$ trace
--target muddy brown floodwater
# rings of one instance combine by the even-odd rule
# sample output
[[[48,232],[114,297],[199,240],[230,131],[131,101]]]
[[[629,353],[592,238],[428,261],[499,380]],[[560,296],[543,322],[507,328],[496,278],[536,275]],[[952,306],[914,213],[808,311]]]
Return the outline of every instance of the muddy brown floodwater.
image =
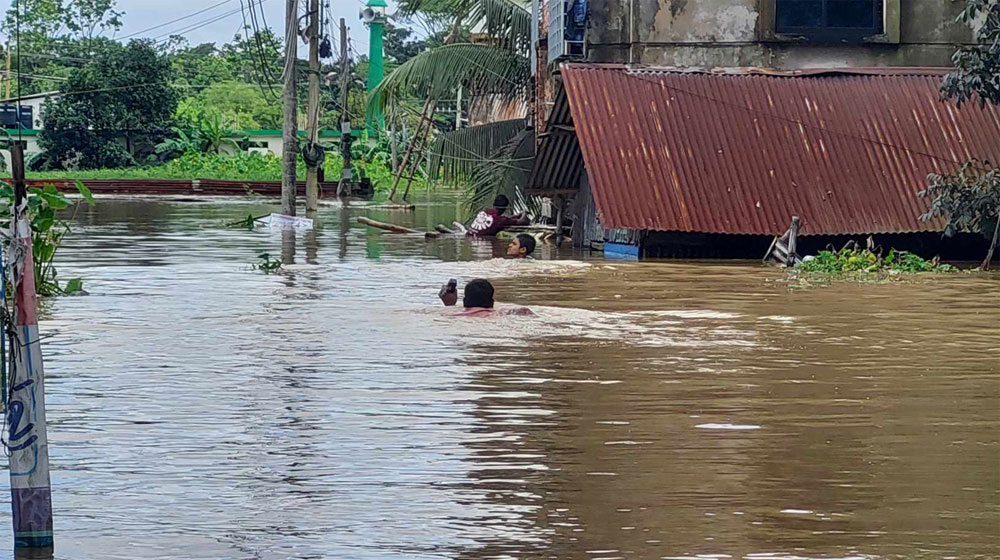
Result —
[[[536,262],[487,260],[497,248],[456,238],[431,242],[364,229],[353,222],[361,210],[323,209],[320,230],[295,238],[293,266],[270,276],[249,268],[260,252],[282,253],[281,235],[222,228],[221,222],[270,210],[264,204],[107,200],[77,214],[78,225],[60,255],[60,277],[82,276],[91,295],[49,301],[41,325],[46,355],[57,558],[63,560],[156,559],[444,559],[531,558],[894,559],[997,558],[1000,554],[1000,277],[958,274],[879,286],[847,284],[790,292],[777,272],[746,263],[621,263],[544,249]],[[436,301],[437,288],[448,278],[494,280],[501,302],[531,306],[537,315],[489,320],[449,317]],[[371,217],[424,227],[454,218],[458,203],[443,198],[407,217],[376,212]],[[11,549],[9,504],[0,504],[0,549]]]

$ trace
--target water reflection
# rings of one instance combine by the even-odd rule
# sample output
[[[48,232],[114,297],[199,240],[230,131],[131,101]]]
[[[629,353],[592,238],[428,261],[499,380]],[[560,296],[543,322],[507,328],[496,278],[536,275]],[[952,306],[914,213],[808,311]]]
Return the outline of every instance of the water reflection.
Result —
[[[61,334],[46,341],[58,559],[163,558],[243,559],[334,558],[960,558],[991,557],[1000,545],[997,344],[997,277],[964,276],[875,287],[848,285],[790,293],[774,273],[753,267],[682,263],[613,264],[549,259],[572,254],[542,245],[538,262],[488,260],[503,244],[386,235],[355,224],[358,214],[418,227],[453,220],[456,203],[445,198],[406,214],[337,205],[320,209],[316,231],[294,234],[225,229],[222,222],[271,211],[269,205],[108,200],[79,214],[80,224],[64,251],[63,276],[84,276],[90,296],[50,301],[42,329]],[[503,303],[531,306],[537,316],[480,320],[451,317],[436,301],[436,288],[448,278],[490,277]],[[285,271],[267,276],[250,268],[259,252],[281,253]]]

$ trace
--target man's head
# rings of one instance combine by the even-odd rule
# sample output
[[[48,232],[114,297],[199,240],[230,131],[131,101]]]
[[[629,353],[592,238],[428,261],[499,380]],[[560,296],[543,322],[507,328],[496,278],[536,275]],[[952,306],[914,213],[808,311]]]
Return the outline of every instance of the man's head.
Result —
[[[495,196],[493,205],[499,214],[502,214],[506,211],[510,204],[508,197],[502,194]]]
[[[494,289],[491,283],[484,279],[474,279],[466,284],[464,291],[463,304],[464,308],[494,308]]]
[[[507,256],[515,258],[523,258],[532,254],[536,246],[536,242],[533,236],[523,233],[516,236],[510,243],[507,250]]]

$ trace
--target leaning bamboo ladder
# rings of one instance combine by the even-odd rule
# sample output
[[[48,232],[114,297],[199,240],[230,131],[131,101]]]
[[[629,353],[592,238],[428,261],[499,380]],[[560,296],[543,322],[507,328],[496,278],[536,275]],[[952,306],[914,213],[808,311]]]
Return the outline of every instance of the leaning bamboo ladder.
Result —
[[[407,200],[412,181],[419,169],[421,161],[424,157],[426,146],[433,124],[433,116],[436,106],[436,101],[429,98],[426,101],[412,140],[409,144],[399,167],[396,172],[389,200],[394,201],[401,179],[406,175],[406,184],[402,199]]]

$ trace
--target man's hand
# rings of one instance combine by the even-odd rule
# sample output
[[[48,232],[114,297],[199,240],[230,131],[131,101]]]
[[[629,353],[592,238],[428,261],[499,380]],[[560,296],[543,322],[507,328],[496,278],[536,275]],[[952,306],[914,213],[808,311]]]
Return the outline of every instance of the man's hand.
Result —
[[[442,287],[439,293],[439,297],[445,306],[452,306],[456,305],[458,298],[457,285],[453,280],[443,286]]]

